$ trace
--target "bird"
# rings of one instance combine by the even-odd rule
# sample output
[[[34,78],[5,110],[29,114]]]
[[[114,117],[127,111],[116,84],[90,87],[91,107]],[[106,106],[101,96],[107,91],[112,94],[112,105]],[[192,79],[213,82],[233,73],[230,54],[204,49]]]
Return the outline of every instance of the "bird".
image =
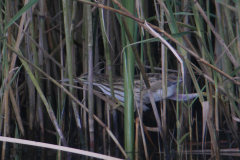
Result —
[[[197,93],[187,94],[178,94],[177,91],[177,87],[178,83],[182,83],[183,80],[175,74],[169,74],[167,77],[167,94],[166,99],[168,99],[177,101],[186,101],[194,98],[198,96],[198,94]],[[150,84],[150,88],[153,94],[154,101],[157,102],[163,100],[162,81],[162,74],[160,73],[146,73],[147,77]],[[110,86],[109,81],[109,76],[104,74],[100,74],[96,72],[93,72],[93,85],[96,86],[101,89],[101,91],[105,94],[109,96],[111,96]],[[113,76],[113,80],[114,96],[117,100],[124,103],[124,81],[123,77],[117,76]],[[140,75],[135,75],[134,78],[133,88],[135,107],[139,107],[140,105],[140,97],[141,99],[140,92],[141,94],[140,87]],[[143,101],[143,111],[149,110],[148,109],[147,104],[151,103],[147,88],[144,82],[143,83],[142,87]],[[83,74],[79,77],[78,78],[86,84],[88,84],[88,73],[84,73],[86,74]]]

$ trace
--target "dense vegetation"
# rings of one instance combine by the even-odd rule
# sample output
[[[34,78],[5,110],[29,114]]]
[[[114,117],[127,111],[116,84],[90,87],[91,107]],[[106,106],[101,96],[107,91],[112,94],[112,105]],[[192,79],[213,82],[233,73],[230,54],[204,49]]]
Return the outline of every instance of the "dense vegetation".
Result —
[[[1,13],[0,20],[1,80],[0,134],[5,137],[12,137],[72,147],[121,158],[140,159],[149,159],[153,147],[165,154],[165,158],[171,158],[172,151],[176,150],[181,159],[188,154],[192,160],[192,153],[197,153],[198,149],[203,149],[217,159],[221,159],[220,154],[224,152],[223,148],[240,148],[238,122],[240,117],[239,80],[240,50],[240,39],[239,35],[240,23],[240,1],[208,1],[184,0],[180,1],[168,0],[164,1],[156,0],[151,1],[143,0],[101,1],[95,2],[80,0],[58,1],[34,0],[28,1],[6,0],[0,2]],[[174,102],[165,99],[156,104],[151,101],[150,110],[146,112],[134,108],[134,94],[132,90],[134,74],[141,74],[147,90],[151,98],[151,91],[145,72],[157,72],[162,73],[162,87],[163,95],[167,95],[167,75],[172,71],[184,80],[178,89],[179,93],[189,93],[198,92],[199,99],[186,102]],[[108,75],[111,97],[104,96],[99,88],[91,86],[94,72]],[[114,76],[124,77],[124,106],[113,98]],[[77,77],[85,73],[89,74],[89,85],[83,84]],[[2,160],[6,155],[6,142],[2,142]],[[58,159],[72,155],[57,153]],[[70,80],[68,84],[59,80],[66,79]],[[223,147],[223,141],[228,141],[227,145]],[[7,145],[11,148],[17,145]],[[207,145],[209,140],[212,145]],[[159,151],[158,156],[162,156]]]

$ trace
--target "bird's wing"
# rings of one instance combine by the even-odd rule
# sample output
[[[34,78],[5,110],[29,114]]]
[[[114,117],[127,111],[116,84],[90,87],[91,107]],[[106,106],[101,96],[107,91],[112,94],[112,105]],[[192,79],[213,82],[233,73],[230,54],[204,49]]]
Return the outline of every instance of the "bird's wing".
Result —
[[[156,92],[157,90],[162,89],[162,80],[160,80],[150,83],[151,90],[152,92]]]
[[[157,90],[162,89],[162,80],[158,80],[158,81],[153,82],[149,85],[151,85],[151,90],[152,92],[156,92]],[[174,86],[172,85],[177,85],[178,82],[177,81],[173,81],[169,80],[171,81],[167,81],[167,87]]]

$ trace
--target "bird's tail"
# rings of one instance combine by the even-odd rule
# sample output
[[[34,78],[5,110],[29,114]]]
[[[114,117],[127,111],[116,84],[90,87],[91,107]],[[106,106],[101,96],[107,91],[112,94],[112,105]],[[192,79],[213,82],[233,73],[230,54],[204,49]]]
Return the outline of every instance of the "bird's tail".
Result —
[[[174,94],[170,97],[167,98],[173,100],[178,101],[176,100],[181,101],[185,101],[190,100],[199,96],[198,95],[197,93],[187,94],[175,94],[177,93]]]

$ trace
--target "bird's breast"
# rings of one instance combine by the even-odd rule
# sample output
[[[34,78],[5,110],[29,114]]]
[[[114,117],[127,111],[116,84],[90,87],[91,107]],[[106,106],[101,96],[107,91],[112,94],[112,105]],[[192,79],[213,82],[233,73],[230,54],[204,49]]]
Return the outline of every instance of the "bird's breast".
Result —
[[[163,98],[163,93],[162,89],[159,89],[154,92],[153,93],[153,97],[155,102],[161,101]],[[168,87],[167,88],[167,95],[166,99],[167,98],[171,96],[176,92],[177,84],[176,85],[172,85]],[[144,101],[148,104],[151,103],[150,100],[148,92],[146,92],[144,96],[146,99],[146,101]]]

